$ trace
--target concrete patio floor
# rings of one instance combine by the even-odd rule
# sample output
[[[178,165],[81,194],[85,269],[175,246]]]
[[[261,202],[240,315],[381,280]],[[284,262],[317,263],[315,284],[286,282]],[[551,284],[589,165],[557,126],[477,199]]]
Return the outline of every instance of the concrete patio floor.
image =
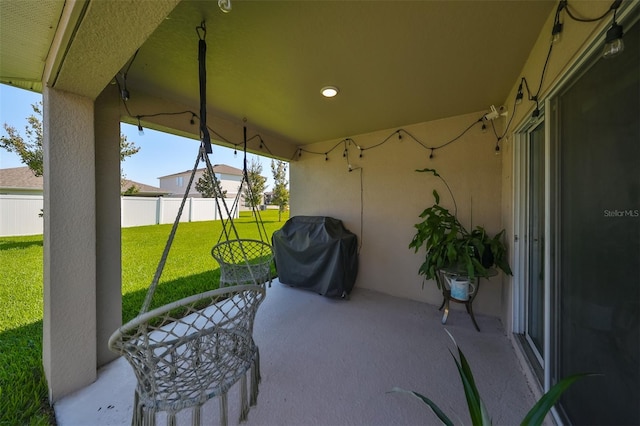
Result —
[[[325,298],[314,293],[288,287],[275,280],[257,314],[254,337],[260,348],[262,381],[257,405],[251,408],[246,425],[399,425],[440,424],[428,407],[407,394],[387,392],[395,387],[417,391],[435,401],[456,424],[471,424],[462,387],[450,350],[454,348],[445,328],[454,336],[470,363],[480,392],[495,425],[518,425],[535,400],[512,346],[498,319],[476,315],[481,332],[475,330],[467,313],[458,309],[451,311],[446,327],[440,323],[442,315],[435,306],[356,288],[348,300]],[[59,401],[54,405],[59,426],[84,425],[125,425],[131,422],[133,395],[136,382],[130,366],[121,358],[102,368],[95,383]],[[218,400],[211,400],[205,406],[202,413],[203,424],[218,424]],[[229,424],[238,424],[238,385],[229,392]],[[178,417],[178,424],[190,424],[190,413]],[[165,424],[164,415],[158,415],[158,424]]]

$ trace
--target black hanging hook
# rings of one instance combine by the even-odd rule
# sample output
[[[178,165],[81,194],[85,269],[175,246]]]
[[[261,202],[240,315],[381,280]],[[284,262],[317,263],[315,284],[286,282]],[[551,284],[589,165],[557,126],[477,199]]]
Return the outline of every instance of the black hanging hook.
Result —
[[[199,40],[204,40],[206,37],[206,30],[205,21],[202,21],[200,25],[201,26],[196,27],[196,32],[199,38]]]

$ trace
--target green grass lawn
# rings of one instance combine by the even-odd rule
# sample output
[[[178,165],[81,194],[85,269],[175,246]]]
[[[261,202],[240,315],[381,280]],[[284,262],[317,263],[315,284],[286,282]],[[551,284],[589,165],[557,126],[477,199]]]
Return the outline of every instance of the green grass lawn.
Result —
[[[47,388],[42,365],[42,321],[43,315],[42,236],[0,238],[0,425],[30,424],[35,425],[45,425],[53,423],[54,419],[47,400]],[[218,265],[210,255],[210,250],[218,241],[222,228],[220,222],[196,222],[180,224],[151,307],[154,307],[217,287],[219,275]],[[172,225],[157,225],[122,229],[122,269],[123,323],[137,315],[154,274]],[[239,220],[234,221],[241,238],[259,239],[257,226],[250,213],[242,212]],[[278,210],[268,210],[260,212],[268,236],[283,226],[288,217],[288,213],[283,214],[282,221],[278,221]]]

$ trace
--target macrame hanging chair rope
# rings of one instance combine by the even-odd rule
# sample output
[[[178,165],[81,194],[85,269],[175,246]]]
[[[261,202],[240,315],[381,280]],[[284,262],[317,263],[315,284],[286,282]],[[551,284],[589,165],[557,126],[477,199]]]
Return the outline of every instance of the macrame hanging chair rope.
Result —
[[[156,412],[166,412],[168,425],[175,425],[177,412],[192,407],[192,424],[199,425],[201,420],[200,408],[208,400],[218,396],[220,404],[220,424],[227,425],[227,390],[240,381],[240,422],[247,418],[249,407],[257,402],[258,386],[260,379],[260,361],[259,350],[253,339],[253,325],[257,309],[265,296],[265,289],[254,280],[225,289],[221,288],[198,294],[149,310],[164,268],[200,162],[204,160],[217,190],[221,187],[207,154],[212,152],[206,121],[206,55],[205,30],[203,22],[196,30],[199,36],[199,67],[201,108],[200,145],[197,157],[166,244],[138,316],[117,329],[109,339],[108,345],[111,350],[125,357],[133,369],[137,379],[134,401],[132,425],[155,425]],[[232,233],[240,240],[225,199],[216,195],[216,207],[221,218],[225,212],[231,226],[224,232],[228,240]],[[251,378],[251,393],[248,397],[247,373]]]
[[[188,183],[170,233],[164,248],[162,255],[151,283],[148,289],[142,306],[139,315],[146,313],[149,309],[153,297],[165,266],[180,220],[185,205],[201,159],[201,156],[207,158],[204,145],[202,143]]]
[[[197,172],[200,161],[204,160],[208,173],[213,178],[214,192],[216,196],[216,207],[218,214],[222,218],[222,231],[218,240],[219,245],[224,237],[226,242],[233,240],[242,241],[232,218],[239,207],[238,202],[242,188],[242,183],[231,209],[229,209],[224,198],[220,192],[221,185],[214,171],[210,160],[206,152],[206,145],[203,140],[201,145],[175,219],[171,231],[169,235],[152,281],[149,287],[139,314],[146,313],[151,305],[152,300],[161,277],[174,239],[180,222],[181,217]],[[261,242],[265,242],[267,236],[265,228],[258,210],[254,209]],[[250,260],[249,251],[255,252],[255,250],[246,251],[241,247],[242,260],[249,266]],[[246,149],[245,152],[245,165],[243,173],[243,180],[247,179],[246,156]],[[237,263],[239,261],[237,253],[227,258]],[[247,182],[247,186],[251,192],[251,185]],[[245,129],[245,145],[246,143],[246,127]]]
[[[232,216],[228,214],[222,222],[222,231],[216,244],[211,250],[211,254],[220,266],[220,286],[237,285],[243,285],[251,283],[262,284],[268,282],[271,286],[271,265],[273,261],[273,252],[259,211],[256,207],[256,197],[249,178],[247,166],[246,131],[246,125],[244,129],[244,162],[242,179],[231,209],[233,213],[239,211],[239,204],[246,183],[246,194],[252,207],[252,211],[258,230],[259,239],[244,239],[240,238]],[[215,175],[210,168],[210,173],[214,179],[214,185],[218,185]],[[222,190],[215,191],[220,195]]]
[[[231,208],[231,211],[239,210],[239,206],[243,191],[246,184],[246,194],[250,202],[260,241],[270,244],[267,232],[259,210],[256,206],[255,200],[257,199],[256,194],[251,184],[251,180],[248,175],[247,158],[247,129],[245,125],[243,128],[243,167],[241,183]],[[230,222],[233,227],[231,216],[226,216],[230,219],[224,220],[223,218],[223,231],[219,237],[218,242],[219,244],[222,240],[224,236],[228,241],[230,238],[226,228]],[[215,180],[215,174],[211,171],[209,172],[214,176],[214,182]],[[235,237],[238,238],[236,231]]]

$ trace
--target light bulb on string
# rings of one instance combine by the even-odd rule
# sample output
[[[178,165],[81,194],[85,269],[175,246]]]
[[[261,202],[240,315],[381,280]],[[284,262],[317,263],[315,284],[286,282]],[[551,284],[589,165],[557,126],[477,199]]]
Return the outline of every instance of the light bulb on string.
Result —
[[[560,14],[563,9],[567,6],[567,0],[560,0],[557,8],[553,27],[552,28],[552,43],[557,44],[561,39],[561,35],[563,28],[563,24],[560,20]]]
[[[618,55],[624,51],[623,32],[623,27],[616,22],[615,13],[614,9],[614,15],[612,24],[606,34],[605,40],[605,44],[603,52],[603,59],[612,58]]]
[[[138,121],[138,132],[140,136],[144,136],[144,130],[141,124],[140,117],[140,116],[137,117]]]
[[[554,24],[552,31],[552,43],[556,44],[561,41],[561,36],[563,28],[563,24],[559,21]]]
[[[523,98],[523,83],[521,80],[521,83],[519,85],[515,101],[516,106],[517,105],[521,103]]]
[[[536,104],[536,107],[532,113],[531,116],[530,121],[531,123],[535,123],[538,120],[540,113],[539,107]]]

